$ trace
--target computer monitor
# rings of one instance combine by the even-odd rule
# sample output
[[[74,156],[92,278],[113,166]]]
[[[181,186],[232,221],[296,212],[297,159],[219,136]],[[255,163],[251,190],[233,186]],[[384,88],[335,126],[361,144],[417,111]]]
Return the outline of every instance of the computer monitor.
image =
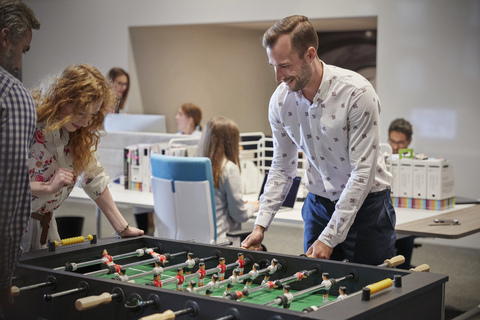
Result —
[[[282,205],[282,207],[286,207],[293,208],[296,200],[298,191],[300,186],[301,178],[302,177],[294,177],[293,182],[291,187]],[[261,189],[260,190],[259,199],[262,194],[263,194],[265,185],[268,177],[268,174],[269,173],[265,174]]]

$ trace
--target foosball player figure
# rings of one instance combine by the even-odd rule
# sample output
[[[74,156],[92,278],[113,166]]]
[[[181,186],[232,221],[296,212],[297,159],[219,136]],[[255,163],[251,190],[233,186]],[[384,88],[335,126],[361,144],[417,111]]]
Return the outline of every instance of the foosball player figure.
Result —
[[[128,276],[126,274],[126,270],[124,268],[121,268],[117,271],[117,275],[112,279],[117,280],[119,280],[125,282],[129,281],[128,280]]]
[[[238,267],[237,268],[239,271],[238,275],[243,275],[244,271],[244,268],[246,264],[246,262],[244,258],[244,254],[241,252],[237,254],[238,258],[238,260],[236,262],[238,263]]]
[[[154,279],[153,281],[146,284],[146,285],[153,286],[160,288],[162,287],[161,276],[161,274],[156,274],[154,275]]]
[[[109,255],[107,250],[105,248],[102,252],[102,258],[101,260],[108,266],[113,264],[113,259],[111,255]]]
[[[217,265],[218,270],[219,268],[218,275],[219,279],[218,280],[220,281],[224,280],[225,274],[227,268],[225,262],[225,258],[221,257],[219,259],[219,265]]]
[[[211,281],[207,284],[208,288],[206,291],[206,295],[209,296],[213,293],[214,290],[218,288],[218,282],[217,282],[219,278],[217,274],[213,274],[211,277]]]
[[[229,281],[230,279],[232,285],[234,285],[238,283],[239,283],[240,279],[239,281],[238,275],[239,271],[236,269],[235,268],[232,272],[232,274],[229,278]]]
[[[195,265],[196,263],[194,259],[193,258],[193,253],[189,252],[187,255],[187,260],[184,262],[187,264],[186,269],[187,267],[186,275],[191,274],[191,270]]]
[[[154,274],[157,275],[155,274],[159,274],[163,273],[163,268],[158,264],[162,262],[158,261],[159,262],[155,261],[155,262],[155,267],[153,269]]]
[[[283,288],[284,296],[286,300],[283,304],[283,308],[285,309],[289,309],[294,297],[292,293],[290,293],[290,286],[288,285],[283,285]]]
[[[198,275],[198,285],[199,287],[204,285],[204,280],[206,276],[205,264],[204,262],[200,262],[199,264],[199,268],[196,272]]]
[[[189,283],[189,287],[185,289],[182,290],[186,292],[194,293],[196,292],[196,288],[195,288],[197,283],[193,280],[192,279]]]
[[[156,258],[158,260],[154,263],[160,262],[164,267],[168,261],[166,256],[162,254],[160,254],[154,251],[153,249],[149,248],[144,251],[152,256],[152,258]]]
[[[245,280],[245,285],[243,289],[248,291],[249,290],[251,285],[256,278],[258,277],[259,273],[258,268],[259,270],[259,265],[258,263],[254,263],[252,267],[252,269],[248,274],[249,276],[250,277]]]
[[[325,286],[320,290],[320,292],[323,296],[323,304],[328,303],[329,299],[328,301],[329,289],[331,288],[332,284],[332,282],[328,279],[329,277],[329,273],[325,273],[322,273],[322,277],[323,281],[320,284]]]
[[[177,279],[176,290],[178,291],[182,291],[183,289],[183,284],[185,280],[185,276],[183,275],[184,271],[183,268],[177,268],[177,275],[174,277]]]
[[[339,289],[339,297],[338,295],[337,300],[343,300],[347,298],[346,290],[347,290],[345,286],[340,286]]]
[[[268,282],[271,275],[277,271],[277,268],[278,260],[274,258],[275,259],[272,259],[271,263],[267,268],[268,272],[265,274],[264,279],[261,284],[263,285]]]
[[[227,285],[225,292],[223,293],[223,297],[224,299],[229,292],[230,294],[230,292],[234,285],[230,283],[228,284]]]

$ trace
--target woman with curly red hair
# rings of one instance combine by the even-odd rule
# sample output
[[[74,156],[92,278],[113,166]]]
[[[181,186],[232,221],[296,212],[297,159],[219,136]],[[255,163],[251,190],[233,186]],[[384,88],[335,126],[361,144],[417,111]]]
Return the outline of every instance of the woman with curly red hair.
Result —
[[[111,85],[96,68],[85,64],[76,64],[65,69],[59,77],[54,78],[32,93],[37,107],[37,128],[29,150],[29,171],[32,193],[32,214],[21,246],[26,251],[45,248],[47,240],[56,241],[60,240],[53,214],[69,195],[77,182],[81,185],[90,198],[97,204],[119,236],[135,236],[143,234],[142,230],[129,226],[115,204],[108,188],[109,178],[95,156],[105,116],[112,111],[116,101]]]

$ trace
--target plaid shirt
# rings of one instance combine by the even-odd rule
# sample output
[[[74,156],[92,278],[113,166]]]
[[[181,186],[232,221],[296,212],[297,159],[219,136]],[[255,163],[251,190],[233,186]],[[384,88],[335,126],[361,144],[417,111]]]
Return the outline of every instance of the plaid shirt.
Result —
[[[28,161],[27,157],[30,143],[34,133],[36,122],[36,110],[32,96],[19,80],[0,67],[0,198],[0,290],[9,288],[11,284],[11,278],[20,253],[20,242],[28,221],[31,209],[31,193],[28,172]]]

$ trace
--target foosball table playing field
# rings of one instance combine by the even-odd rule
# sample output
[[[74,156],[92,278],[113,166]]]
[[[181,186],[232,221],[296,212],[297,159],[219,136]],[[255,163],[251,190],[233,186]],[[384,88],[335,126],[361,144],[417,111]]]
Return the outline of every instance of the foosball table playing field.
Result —
[[[14,283],[14,307],[6,312],[7,319],[186,319],[193,317],[197,319],[379,319],[444,319],[444,289],[448,276],[426,272],[408,271],[388,267],[394,264],[394,260],[387,260],[382,266],[372,266],[266,252],[253,251],[235,247],[226,247],[142,236],[128,239],[101,239],[94,243],[84,243],[59,248],[52,252],[44,250],[24,254],[15,274]]]

